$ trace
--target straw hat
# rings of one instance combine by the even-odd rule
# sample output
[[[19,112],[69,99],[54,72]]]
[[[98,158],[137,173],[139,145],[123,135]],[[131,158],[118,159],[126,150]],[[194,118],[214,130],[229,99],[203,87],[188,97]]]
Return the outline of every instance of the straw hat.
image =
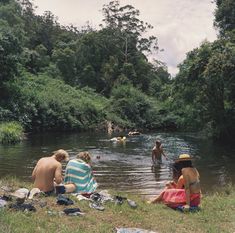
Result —
[[[174,161],[176,162],[185,161],[192,161],[192,156],[191,158],[189,154],[182,154],[178,156],[180,157]]]

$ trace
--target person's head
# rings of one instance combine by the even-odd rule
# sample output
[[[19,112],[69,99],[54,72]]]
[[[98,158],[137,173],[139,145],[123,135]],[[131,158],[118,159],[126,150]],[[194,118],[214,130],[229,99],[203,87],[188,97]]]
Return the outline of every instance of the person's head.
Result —
[[[80,152],[77,156],[77,158],[83,160],[84,162],[89,163],[91,162],[91,157],[89,153],[90,152],[85,151],[84,152]]]
[[[161,141],[160,140],[156,140],[156,146],[159,147],[161,146]]]
[[[185,165],[185,167],[192,167],[192,157],[188,154],[180,154],[178,159],[175,160],[176,163],[179,163]]]
[[[176,159],[174,164],[173,165],[173,175],[174,179],[176,179],[177,180],[182,174],[181,170],[184,168],[191,167],[193,167],[192,162],[192,157],[191,159],[190,155],[186,154],[181,154],[178,159]]]
[[[56,151],[54,151],[52,156],[56,157],[55,158],[58,162],[67,161],[69,160],[69,155],[65,150],[61,149],[60,149]]]

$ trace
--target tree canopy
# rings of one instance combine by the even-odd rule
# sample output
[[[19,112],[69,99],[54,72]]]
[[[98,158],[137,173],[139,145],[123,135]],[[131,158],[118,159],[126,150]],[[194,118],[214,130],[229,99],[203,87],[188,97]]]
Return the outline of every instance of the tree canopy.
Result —
[[[121,5],[119,1],[111,1],[103,6],[103,22],[99,29],[93,28],[88,24],[80,29],[73,26],[64,26],[59,23],[56,16],[48,11],[36,16],[33,3],[29,0],[5,0],[0,2],[0,122],[12,120],[20,122],[28,130],[34,131],[57,130],[86,130],[101,125],[108,120],[124,128],[138,127],[144,130],[151,129],[200,130],[216,139],[227,139],[235,136],[235,11],[235,2],[231,0],[215,0],[216,7],[214,24],[219,33],[218,39],[213,42],[204,41],[201,45],[188,53],[185,60],[179,66],[179,72],[175,78],[170,77],[165,64],[155,59],[151,63],[148,59],[148,55],[159,48],[157,38],[153,35],[145,38],[146,32],[150,33],[152,28],[150,24],[141,20],[141,12],[131,5]]]

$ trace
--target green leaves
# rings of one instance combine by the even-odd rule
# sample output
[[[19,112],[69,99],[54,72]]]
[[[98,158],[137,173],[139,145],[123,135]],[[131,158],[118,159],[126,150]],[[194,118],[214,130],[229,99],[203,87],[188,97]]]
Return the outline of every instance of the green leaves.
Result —
[[[0,143],[5,144],[13,144],[18,142],[22,140],[23,138],[23,128],[19,123],[15,122],[3,122],[1,123],[0,124]]]
[[[148,117],[149,112],[151,109],[150,103],[147,97],[140,91],[134,88],[133,86],[129,85],[128,85],[119,86],[114,89],[112,93],[111,101],[111,105],[114,112],[122,118],[123,120],[131,122],[137,127],[141,127],[144,128],[149,120]]]
[[[21,49],[20,43],[19,42],[17,38],[11,31],[10,29],[6,30],[0,30],[0,84],[1,86],[3,82],[8,80],[14,77],[17,73],[17,64],[19,60],[19,56]]]
[[[10,88],[12,91],[12,95],[9,104],[8,109],[13,113],[14,119],[19,121],[24,125],[27,130],[39,131],[50,130],[82,130],[94,127],[104,120],[105,113],[104,108],[106,101],[103,97],[96,94],[90,90],[78,90],[68,85],[64,84],[64,82],[59,80],[49,78],[45,75],[37,76],[29,76],[29,74],[25,74],[25,77],[10,84]]]
[[[235,1],[233,0],[216,0],[217,8],[215,14],[215,20],[214,25],[219,29],[220,33],[222,36],[226,36],[226,33],[235,29]]]
[[[180,71],[174,82],[174,94],[173,94],[175,101],[172,102],[172,108],[178,115],[182,115],[183,125],[187,125],[186,122],[194,128],[207,130],[212,137],[216,139],[231,139],[235,129],[234,127],[235,119],[232,115],[235,111],[234,98],[235,76],[235,65],[234,33],[230,31],[229,37],[216,40],[213,43],[205,42],[198,48],[190,52],[185,60],[180,66]],[[193,112],[194,118],[192,115]]]

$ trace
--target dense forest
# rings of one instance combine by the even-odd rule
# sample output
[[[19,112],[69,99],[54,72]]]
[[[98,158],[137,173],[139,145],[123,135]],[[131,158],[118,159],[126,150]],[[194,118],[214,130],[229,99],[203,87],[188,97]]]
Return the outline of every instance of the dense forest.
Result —
[[[140,19],[140,12],[131,5],[120,6],[119,1],[112,1],[102,7],[103,23],[99,29],[93,28],[88,24],[80,29],[73,26],[64,26],[59,23],[55,15],[51,12],[46,12],[41,16],[35,14],[34,5],[28,0],[1,0],[0,5],[0,122],[18,122],[26,132],[72,130],[104,129],[108,121],[122,129],[154,130],[159,129],[169,130],[200,131],[215,139],[232,139],[235,135],[235,2],[231,0],[216,0],[216,8],[214,24],[218,31],[218,39],[211,43],[206,41],[202,42],[201,46],[188,53],[186,58],[179,66],[179,73],[173,79],[168,72],[166,65],[157,60],[150,62],[147,56],[152,52],[158,50],[157,38],[153,36],[145,37],[146,32],[151,33],[152,26]]]

